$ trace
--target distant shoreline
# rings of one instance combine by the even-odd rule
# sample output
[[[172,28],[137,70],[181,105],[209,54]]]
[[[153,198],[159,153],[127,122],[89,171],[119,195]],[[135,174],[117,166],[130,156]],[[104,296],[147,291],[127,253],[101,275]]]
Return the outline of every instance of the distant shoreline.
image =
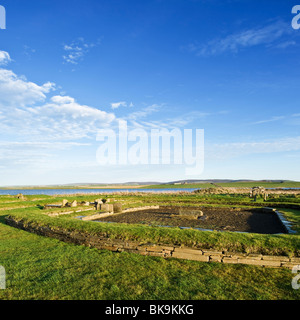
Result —
[[[90,189],[134,189],[150,187],[145,185],[135,186],[127,186],[123,185],[119,186],[118,185],[114,186],[110,185],[111,186],[50,186],[46,186],[26,187],[20,187],[16,186],[14,187],[0,187],[0,190],[37,190],[41,189],[45,190],[60,189],[74,190],[83,189],[89,190]]]
[[[138,182],[135,184],[102,184],[96,184],[68,185],[59,185],[37,186],[6,186],[0,187],[0,190],[4,191],[15,190],[52,190],[56,189],[65,190],[99,190],[108,189],[106,190],[119,189],[123,190],[130,189],[137,189],[135,190],[144,189],[192,189],[190,188],[196,189],[220,187],[241,188],[251,188],[257,186],[268,188],[277,189],[290,188],[300,188],[300,182],[296,181],[285,181],[281,182],[275,181],[244,181],[220,182],[218,183],[206,181],[204,182],[194,182],[186,183],[188,182],[181,183],[175,182],[151,184],[151,182],[148,184],[138,184]]]

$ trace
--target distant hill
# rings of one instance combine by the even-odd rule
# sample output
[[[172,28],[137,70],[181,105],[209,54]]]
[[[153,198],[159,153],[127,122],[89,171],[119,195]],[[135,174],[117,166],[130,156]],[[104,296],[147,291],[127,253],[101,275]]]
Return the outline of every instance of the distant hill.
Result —
[[[237,180],[229,179],[207,179],[203,180],[195,179],[189,179],[187,180],[179,180],[167,182],[155,182],[151,181],[141,182],[111,183],[78,183],[68,184],[29,186],[4,186],[0,187],[0,188],[5,189],[65,189],[71,188],[77,189],[84,188],[82,189],[99,188],[112,188],[117,187],[121,188],[128,187],[136,188],[151,187],[166,187],[170,185],[191,185],[204,184],[208,185],[211,184],[217,186],[218,184],[222,184],[227,185],[232,183],[232,184],[237,186],[240,182],[241,185],[247,185],[253,184],[257,185],[264,184],[274,184],[274,187],[280,187],[281,183],[283,188],[287,186],[291,187],[295,186],[298,187],[299,182],[288,180],[259,180],[241,179]]]
[[[191,184],[214,183],[212,184],[224,183],[228,183],[247,182],[252,182],[275,183],[281,183],[288,182],[285,180],[253,180],[241,179],[237,180],[225,179],[218,179],[200,180],[192,179],[190,180],[181,180],[169,182],[163,184],[173,184],[178,183],[185,184],[183,183]]]

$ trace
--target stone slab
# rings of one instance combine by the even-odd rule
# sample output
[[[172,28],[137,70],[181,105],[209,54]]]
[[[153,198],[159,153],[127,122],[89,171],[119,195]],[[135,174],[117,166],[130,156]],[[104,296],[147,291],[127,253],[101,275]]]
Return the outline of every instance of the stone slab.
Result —
[[[172,253],[172,258],[185,259],[192,260],[196,261],[209,262],[209,256],[207,256],[195,254],[184,253],[180,252],[180,253],[175,251],[175,252]]]

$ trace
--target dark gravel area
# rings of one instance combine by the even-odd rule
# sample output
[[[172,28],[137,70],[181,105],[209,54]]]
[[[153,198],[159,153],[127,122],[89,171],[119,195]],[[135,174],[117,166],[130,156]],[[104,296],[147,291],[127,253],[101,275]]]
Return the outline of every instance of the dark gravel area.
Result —
[[[203,215],[197,219],[186,216],[181,216],[173,214],[168,210],[160,209],[143,211],[139,211],[121,214],[97,220],[100,222],[110,222],[134,224],[141,224],[167,226],[182,227],[187,227],[209,229],[223,231],[234,231],[267,234],[285,233],[285,231],[274,213],[265,213],[258,209],[248,209],[250,210],[235,208],[201,208]]]

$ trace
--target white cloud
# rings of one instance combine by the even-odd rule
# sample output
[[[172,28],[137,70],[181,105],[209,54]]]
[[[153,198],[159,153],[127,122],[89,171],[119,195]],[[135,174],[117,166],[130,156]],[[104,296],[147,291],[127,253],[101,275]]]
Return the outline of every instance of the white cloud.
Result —
[[[0,109],[9,107],[14,106],[23,107],[27,105],[31,105],[46,100],[46,93],[48,93],[55,88],[55,83],[48,82],[40,86],[32,82],[28,81],[23,77],[19,77],[11,71],[4,69],[0,69]]]
[[[127,103],[124,101],[120,101],[122,102],[111,103],[111,107],[114,111],[114,109],[118,109],[120,107],[127,107]]]
[[[1,51],[0,49],[0,65],[5,65],[10,62],[11,62],[11,59],[9,53],[5,52],[7,51]]]
[[[97,132],[98,129],[109,126],[115,119],[114,113],[108,113],[97,108],[79,104],[72,97],[56,95],[51,97],[49,94],[55,88],[55,84],[48,82],[42,85],[37,84],[29,81],[24,77],[17,76],[12,70],[0,69],[0,131],[2,136],[13,136],[15,138],[19,136],[30,139],[36,139],[40,137],[44,140],[54,140],[58,141],[66,139],[72,140],[90,137]]]
[[[100,43],[100,42],[99,38],[96,43],[86,43],[84,38],[79,38],[70,44],[68,44],[63,46],[63,49],[66,53],[63,57],[65,63],[76,65],[80,62],[89,51],[90,49],[94,47]]]
[[[142,118],[146,118],[149,115],[153,113],[158,112],[161,107],[160,105],[154,104],[149,106],[148,106],[138,111],[133,112],[128,115],[127,118],[128,120],[132,120],[133,121],[138,120]]]
[[[18,131],[24,135],[29,135],[32,137],[41,135],[47,140],[55,140],[59,141],[67,139],[68,140],[73,140],[91,137],[93,135],[101,128],[109,126],[115,119],[115,115],[98,109],[77,103],[74,98],[69,97],[55,96],[51,98],[51,102],[35,107],[30,107],[25,109],[16,109],[14,112],[14,116],[10,115],[6,121],[2,120],[2,124],[6,125],[6,130],[14,130],[14,128],[18,127]]]
[[[292,32],[289,24],[281,21],[278,21],[273,23],[266,26],[255,28],[249,29],[236,33],[226,36],[228,37],[214,39],[210,41],[205,45],[193,44],[188,45],[188,50],[194,52],[198,55],[203,56],[216,55],[221,54],[225,52],[237,52],[243,48],[251,47],[261,45],[269,45],[280,39],[285,35],[289,34]],[[285,43],[288,45],[294,44],[290,41]]]
[[[276,45],[276,48],[285,49],[288,47],[293,46],[295,46],[297,44],[296,41],[285,41],[287,42],[283,42]]]
[[[71,97],[67,96],[53,96],[51,99],[52,102],[59,104],[63,104],[74,103],[75,101],[75,99]]]

